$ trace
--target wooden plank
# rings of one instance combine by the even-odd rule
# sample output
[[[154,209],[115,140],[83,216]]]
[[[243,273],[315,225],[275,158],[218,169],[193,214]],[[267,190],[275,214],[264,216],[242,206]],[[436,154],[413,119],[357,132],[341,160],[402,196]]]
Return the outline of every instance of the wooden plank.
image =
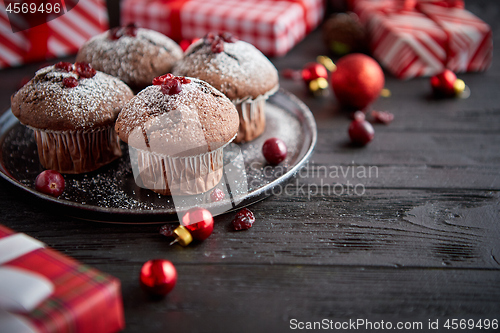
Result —
[[[6,191],[0,191],[0,209],[4,211],[16,204],[17,212],[6,215],[4,224],[34,236],[51,246],[90,265],[97,265],[143,261],[156,257],[174,257],[179,263],[194,264],[216,263],[221,264],[261,263],[276,264],[359,265],[427,267],[500,268],[500,217],[499,196],[498,192],[464,191],[388,190],[373,189],[360,196],[354,194],[334,195],[315,194],[308,197],[302,193],[274,196],[251,207],[257,220],[249,231],[233,232],[230,223],[235,213],[230,213],[216,217],[214,234],[204,242],[184,248],[177,245],[169,247],[169,240],[158,234],[158,225],[145,225],[123,226],[82,221],[52,214],[41,207],[30,207],[29,203],[7,198]]]
[[[440,331],[446,331],[442,326],[447,318],[464,319],[497,319],[500,312],[500,271],[457,270],[451,269],[409,269],[357,267],[347,267],[303,265],[193,265],[176,264],[179,277],[176,287],[166,299],[152,302],[142,295],[135,278],[130,278],[130,272],[139,272],[140,265],[129,265],[115,268],[123,283],[124,301],[127,324],[126,332],[143,332],[144,327],[154,328],[154,331],[201,332],[288,332],[296,321],[326,321],[339,322],[362,319],[371,323],[383,321],[395,325],[400,322],[422,323],[422,329],[413,332],[428,332],[429,321],[439,321]],[[359,326],[361,332],[376,331],[366,326]]]
[[[361,186],[367,188],[404,189],[449,189],[498,190],[500,186],[499,168],[494,166],[488,167],[466,167],[422,165],[409,166],[401,165],[380,165],[358,163],[354,164],[311,164],[317,161],[312,159],[308,169],[303,169],[296,175],[300,178],[297,186],[297,179],[290,182],[299,188],[303,184],[309,185],[314,188],[316,186],[326,186],[333,188],[341,184],[345,186]],[[353,167],[355,171],[354,176],[352,172]]]

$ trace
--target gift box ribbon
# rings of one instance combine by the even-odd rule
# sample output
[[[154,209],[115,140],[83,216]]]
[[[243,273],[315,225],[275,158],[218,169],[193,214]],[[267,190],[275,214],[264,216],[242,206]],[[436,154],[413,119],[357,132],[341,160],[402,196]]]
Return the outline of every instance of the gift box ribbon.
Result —
[[[9,267],[8,262],[21,257],[33,251],[44,248],[44,244],[22,233],[19,233],[0,239],[0,279],[1,282],[0,287],[0,309],[15,312],[30,312],[53,293],[55,287],[52,282],[45,277],[39,274],[15,267]]]
[[[49,297],[54,291],[55,287],[51,281],[39,274],[23,269],[15,267],[9,267],[8,263],[13,260],[20,258],[27,254],[45,248],[44,244],[22,233],[18,233],[0,239],[0,332],[25,333],[36,332],[36,329],[23,317],[17,314],[30,312]]]

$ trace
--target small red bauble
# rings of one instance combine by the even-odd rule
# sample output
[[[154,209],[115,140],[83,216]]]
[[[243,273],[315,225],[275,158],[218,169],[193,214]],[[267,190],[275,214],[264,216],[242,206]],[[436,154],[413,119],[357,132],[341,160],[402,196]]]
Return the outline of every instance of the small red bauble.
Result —
[[[262,147],[262,152],[265,158],[269,164],[276,165],[284,161],[287,155],[287,148],[285,144],[281,139],[277,138],[268,138],[264,143]]]
[[[378,98],[385,82],[384,74],[379,64],[372,58],[363,54],[355,53],[343,57],[336,63],[337,69],[331,75],[331,86],[340,104],[346,107],[360,109],[364,109]]]
[[[252,227],[253,223],[255,222],[255,218],[253,213],[248,209],[244,208],[238,212],[235,217],[232,221],[232,224],[235,230],[246,230]]]
[[[313,80],[320,78],[328,78],[328,72],[326,68],[322,64],[313,62],[310,62],[305,65],[301,72],[301,76],[303,80],[306,84]]]
[[[65,187],[65,182],[63,177],[58,171],[52,170],[45,170],[36,177],[35,184],[35,189],[43,193],[56,197],[60,196],[63,192]]]
[[[186,212],[182,218],[181,223],[191,234],[192,238],[197,240],[202,241],[209,237],[213,233],[214,222],[212,214],[208,210],[203,208],[196,207],[190,209]]]
[[[446,69],[444,71],[432,77],[431,77],[430,81],[433,92],[435,96],[442,97],[448,97],[463,96],[464,91],[466,87],[464,82],[460,79],[457,79],[456,75],[450,70]]]
[[[447,69],[440,73],[430,78],[430,82],[434,93],[438,95],[448,96],[452,96],[455,94],[454,87],[453,87],[456,80],[456,75],[450,70]]]
[[[140,273],[140,285],[148,293],[159,296],[163,296],[169,293],[175,286],[177,279],[177,272],[174,266],[170,261],[162,259],[154,259],[146,262],[142,267]]]
[[[351,140],[354,144],[363,146],[369,143],[373,138],[375,133],[372,125],[368,121],[364,120],[353,120],[350,125],[348,131],[349,136]]]

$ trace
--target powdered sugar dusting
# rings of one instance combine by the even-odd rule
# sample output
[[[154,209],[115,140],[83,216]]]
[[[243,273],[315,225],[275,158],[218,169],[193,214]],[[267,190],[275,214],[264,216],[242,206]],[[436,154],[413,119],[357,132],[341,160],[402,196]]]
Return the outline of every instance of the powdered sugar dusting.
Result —
[[[191,149],[195,143],[205,139],[209,151],[216,149],[231,140],[237,132],[239,123],[237,111],[231,101],[220,92],[205,82],[190,77],[191,83],[182,84],[181,92],[173,95],[163,94],[159,85],[149,86],[136,95],[123,109],[118,118],[116,128],[119,135],[122,140],[131,144],[133,139],[129,137],[132,133],[138,133],[138,138],[134,134],[134,139],[144,140],[142,133],[146,133],[149,140],[157,140],[151,143],[151,147],[161,147],[167,145],[180,145],[176,149],[178,153],[184,149]]]
[[[212,53],[210,44],[205,44],[203,39],[201,39],[191,45],[186,51],[184,58],[176,64],[173,70],[174,75],[183,75],[197,77],[208,82],[218,89],[231,99],[242,99],[248,97],[254,98],[276,88],[279,84],[277,71],[273,64],[257,49],[252,45],[246,42],[241,41],[237,41],[233,43],[224,42],[224,51],[219,53]]]
[[[59,131],[66,130],[88,130],[97,127],[108,126],[113,123],[125,102],[132,98],[133,94],[129,87],[121,81],[109,75],[99,72],[92,78],[82,78],[75,73],[57,69],[53,66],[48,66],[36,72],[35,77],[18,91],[13,98],[12,108],[13,112],[20,120],[24,124],[40,129]],[[72,88],[64,86],[63,79],[69,77],[77,79],[78,85]]]
[[[173,64],[183,56],[182,50],[176,43],[166,36],[158,32],[152,30],[139,28],[135,37],[124,35],[118,39],[113,40],[109,38],[109,31],[105,32],[93,37],[82,46],[77,55],[77,61],[85,61],[91,63],[96,69],[117,77],[129,84],[136,86],[146,86],[151,84],[151,80],[155,77],[169,72]]]

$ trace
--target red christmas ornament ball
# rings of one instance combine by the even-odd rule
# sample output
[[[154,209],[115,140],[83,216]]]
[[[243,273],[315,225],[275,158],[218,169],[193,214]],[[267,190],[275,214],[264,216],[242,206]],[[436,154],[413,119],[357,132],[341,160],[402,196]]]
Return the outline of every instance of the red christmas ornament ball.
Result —
[[[195,207],[187,211],[182,218],[181,223],[191,234],[193,238],[197,240],[202,241],[209,237],[213,231],[214,223],[213,217],[209,210],[203,208]]]
[[[444,71],[432,77],[431,77],[430,81],[432,89],[435,95],[440,96],[451,97],[457,94],[454,85],[457,78],[455,74],[451,70],[445,69]]]
[[[301,76],[303,80],[306,84],[313,80],[320,78],[324,78],[327,79],[328,77],[328,72],[324,65],[314,62],[310,62],[305,65],[301,72]]]
[[[331,75],[331,86],[340,104],[346,107],[360,109],[364,109],[378,98],[384,86],[385,82],[384,74],[379,64],[372,58],[363,54],[357,53],[353,53],[340,58],[336,64],[337,68]]]
[[[170,261],[162,259],[154,259],[146,262],[142,267],[140,273],[140,286],[147,292],[154,295],[163,296],[169,293],[175,286],[177,279],[177,272],[174,266]]]

